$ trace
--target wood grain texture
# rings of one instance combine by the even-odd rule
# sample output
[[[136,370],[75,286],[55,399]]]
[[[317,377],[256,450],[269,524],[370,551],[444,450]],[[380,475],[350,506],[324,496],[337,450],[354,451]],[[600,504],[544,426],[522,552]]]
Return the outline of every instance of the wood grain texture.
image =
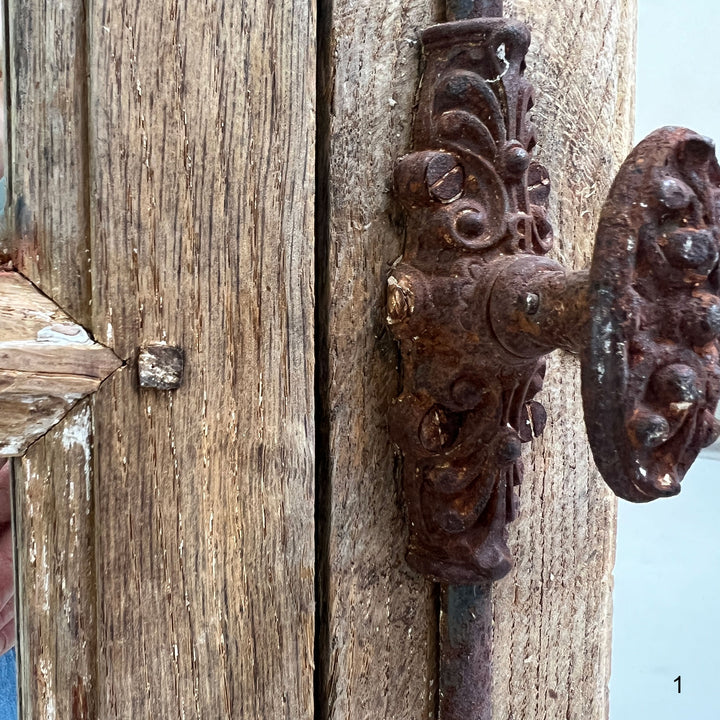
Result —
[[[322,662],[319,681],[327,718],[409,720],[434,717],[436,702],[436,661],[437,601],[433,585],[407,567],[404,561],[406,533],[395,470],[396,460],[386,429],[387,406],[398,391],[397,350],[385,327],[384,289],[390,265],[401,253],[400,216],[390,192],[394,159],[408,151],[419,61],[419,33],[434,20],[432,2],[417,0],[379,3],[368,0],[335,1],[326,22],[327,45],[323,58],[322,107],[327,107],[326,192],[320,203],[327,213],[322,267],[326,267],[321,323],[328,330],[323,344],[329,360],[321,382],[326,394],[328,468],[326,478],[328,498],[322,543],[327,583],[323,621],[328,633],[320,638]]]
[[[326,614],[329,630],[323,676],[328,718],[420,718],[435,716],[436,614],[432,588],[403,566],[405,531],[385,422],[386,406],[397,391],[396,354],[384,328],[382,306],[388,266],[401,252],[402,222],[389,194],[394,160],[409,149],[409,127],[418,72],[418,33],[441,15],[426,3],[334,3],[329,22],[328,71],[322,85],[329,102],[328,189],[320,204],[328,208],[326,307],[328,363],[322,383],[328,388],[329,520],[324,542],[328,552]],[[596,474],[584,436],[577,363],[573,358],[553,356],[543,399],[552,417],[543,441],[536,443],[522,492],[523,514],[510,531],[518,568],[494,589],[493,717],[505,719],[605,717],[609,674],[611,579],[614,545],[615,501]],[[588,264],[599,207],[629,146],[633,122],[634,2],[527,2],[506,4],[506,13],[529,21],[534,37],[527,73],[538,88],[535,113],[540,129],[539,156],[550,168],[553,179],[552,214],[559,237],[553,255],[574,268]]]
[[[9,21],[10,95],[10,214],[12,234],[8,251],[18,269],[78,322],[88,328],[91,318],[91,288],[89,247],[87,101],[85,0],[67,0],[49,3],[38,0],[8,0]]]
[[[39,292],[30,282],[17,273],[0,271],[0,456],[20,455],[34,441],[59,421],[79,399],[97,390],[101,382],[122,364],[112,351],[91,340],[84,329],[75,323],[50,300]]]
[[[93,437],[89,400],[83,400],[52,430],[32,446],[24,458],[15,461],[15,529],[18,548],[17,578],[19,718],[94,720],[99,717],[96,711],[96,596],[94,544],[94,498],[92,453]]]
[[[111,0],[89,4],[93,310],[95,334],[133,361],[138,346],[163,340],[185,352],[184,384],[175,392],[138,388],[134,366],[120,371],[95,395],[96,545],[99,609],[98,650],[99,678],[98,715],[102,718],[222,718],[307,720],[313,716],[314,556],[313,242],[315,31],[314,5],[296,0],[134,4]]]
[[[541,440],[533,442],[532,455],[526,455],[526,474],[521,490],[521,516],[511,527],[511,547],[518,563],[513,573],[494,587],[493,717],[511,720],[539,719],[600,720],[607,717],[616,501],[597,474],[585,437],[577,359],[557,352],[551,356],[544,389],[538,397],[548,409],[549,422]],[[537,157],[550,168],[552,217],[557,239],[552,255],[569,267],[582,268],[589,263],[599,212],[613,178],[630,147],[633,132],[636,8],[634,0],[545,1],[515,0],[505,10],[529,23],[533,34],[527,74],[536,87],[535,117],[539,130]]]
[[[89,225],[85,0],[65,0],[61,3],[8,0],[9,76],[9,166],[8,170],[9,230],[0,251],[77,322],[90,330],[91,312],[91,286],[89,256]],[[15,461],[15,524],[17,532],[17,606],[19,610],[18,667],[20,716],[24,718],[71,718],[81,720],[96,718],[96,612],[92,460],[91,453],[92,423],[87,402],[80,402],[57,427],[32,445],[22,461]]]

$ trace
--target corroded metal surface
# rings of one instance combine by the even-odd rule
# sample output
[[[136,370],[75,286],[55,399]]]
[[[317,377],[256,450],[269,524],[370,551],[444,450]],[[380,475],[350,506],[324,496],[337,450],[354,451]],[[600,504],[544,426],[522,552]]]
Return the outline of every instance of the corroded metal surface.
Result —
[[[448,21],[485,17],[500,17],[503,13],[503,4],[502,0],[446,0],[446,12]]]
[[[439,689],[438,720],[492,720],[491,688],[492,682],[492,605],[491,584],[487,582],[480,585],[454,585],[444,586],[441,591],[439,673]]]
[[[180,347],[168,345],[163,342],[148,343],[140,349],[138,357],[138,379],[140,387],[164,390],[174,390],[179,388],[182,383],[184,371],[184,351]]]
[[[720,173],[712,142],[684,128],[662,128],[641,142],[624,163],[614,183],[601,216],[590,276],[591,336],[583,354],[583,396],[587,429],[596,463],[607,483],[618,496],[638,503],[679,493],[682,478],[699,451],[719,437],[720,425],[713,415],[720,395],[720,368],[718,361],[720,326],[720,288],[718,226],[720,219]]]
[[[390,431],[404,455],[404,491],[409,523],[408,562],[416,569],[445,583],[468,584],[503,577],[513,564],[505,541],[507,524],[517,515],[517,501],[513,488],[522,481],[521,444],[542,432],[546,411],[533,398],[542,386],[545,355],[557,347],[582,354],[586,423],[596,462],[607,483],[620,497],[639,502],[678,493],[682,477],[700,449],[718,437],[720,426],[713,416],[720,392],[717,339],[720,332],[718,214],[720,210],[720,172],[711,143],[691,131],[669,127],[658,131],[640,144],[622,167],[603,212],[591,271],[570,273],[545,255],[553,237],[545,215],[550,183],[545,169],[531,159],[535,131],[528,118],[533,93],[522,72],[530,35],[524,24],[488,17],[433,26],[423,36],[426,66],[414,130],[414,152],[399,160],[395,175],[396,193],[407,212],[406,250],[388,277],[387,320],[401,347],[403,387],[390,412]]]
[[[532,89],[523,76],[530,31],[520,23],[495,18],[446,23],[429,28],[423,36],[426,68],[414,130],[414,152],[398,161],[395,178],[398,197],[408,212],[406,253],[388,278],[388,323],[400,343],[403,362],[403,391],[391,410],[390,429],[404,453],[404,486],[410,526],[408,560],[413,567],[444,582],[467,583],[503,576],[513,564],[505,541],[505,524],[516,516],[516,500],[513,488],[521,480],[520,446],[543,429],[545,412],[532,398],[541,387],[545,364],[541,356],[519,357],[495,342],[487,308],[494,280],[518,258],[545,254],[553,241],[545,213],[550,184],[544,168],[530,159],[536,136],[527,114],[532,105]]]

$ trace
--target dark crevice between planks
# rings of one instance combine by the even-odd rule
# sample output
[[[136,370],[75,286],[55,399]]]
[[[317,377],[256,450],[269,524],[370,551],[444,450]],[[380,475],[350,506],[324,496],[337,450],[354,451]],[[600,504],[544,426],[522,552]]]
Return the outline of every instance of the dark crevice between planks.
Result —
[[[79,76],[82,72],[82,82],[77,82],[83,89],[80,100],[81,104],[80,109],[83,140],[80,150],[83,170],[82,205],[81,213],[85,220],[85,248],[86,264],[85,271],[86,281],[84,285],[87,297],[82,298],[82,304],[87,316],[83,318],[91,329],[93,337],[97,336],[93,321],[92,299],[93,295],[91,221],[91,155],[90,104],[90,24],[88,2],[81,0],[81,17],[82,27],[78,29],[78,56],[83,60],[76,65],[76,71]]]
[[[4,176],[6,180],[6,197],[4,207],[0,208],[2,215],[2,247],[0,247],[0,264],[8,262],[13,263],[10,245],[12,224],[9,220],[8,213],[11,206],[12,191],[12,175],[11,90],[10,73],[11,61],[9,0],[0,0],[2,14],[4,51],[2,57],[0,70],[3,82],[3,96],[0,100],[4,105],[5,115],[5,129],[4,136],[0,137],[2,144],[2,157]],[[20,625],[19,621],[21,609],[19,605],[20,593],[20,579],[17,542],[19,536],[17,504],[16,475],[13,459],[9,457],[10,471],[11,529],[13,540],[13,571],[15,615],[16,621],[15,630],[16,668],[15,681],[18,717],[22,718],[26,717],[22,702],[19,684],[20,672]]]
[[[2,13],[4,50],[1,69],[3,82],[4,96],[1,101],[5,103],[5,136],[1,139],[4,145],[3,152],[3,159],[4,175],[6,179],[6,201],[5,206],[2,210],[4,231],[7,232],[9,227],[7,216],[10,204],[9,200],[12,196],[12,170],[11,163],[12,151],[10,126],[11,104],[11,95],[9,78],[10,60],[10,36],[9,7],[8,0],[2,0]]]
[[[12,98],[10,77],[11,59],[9,0],[0,0],[2,16],[4,52],[1,61],[1,68],[4,94],[0,101],[4,104],[5,116],[5,131],[0,140],[3,144],[2,151],[3,170],[6,181],[6,198],[4,207],[0,209],[2,213],[2,247],[0,247],[0,264],[9,262],[12,267],[12,259],[10,237],[12,224],[9,220],[8,213],[11,206],[12,190],[12,167],[11,98]],[[17,709],[19,718],[26,717],[19,681],[21,657],[19,651],[21,647],[20,636],[20,578],[17,540],[19,536],[18,515],[15,463],[9,457],[10,473],[11,529],[13,541],[13,568],[15,625],[16,677]]]
[[[328,605],[331,514],[332,502],[330,468],[329,355],[329,247],[330,241],[329,220],[330,136],[331,102],[333,92],[330,41],[332,22],[332,0],[317,0],[316,125],[315,186],[315,319],[315,429],[316,435],[315,458],[315,604],[314,683],[314,720],[327,720],[331,713],[329,694],[330,656],[330,634]]]
[[[9,219],[10,200],[12,196],[11,147],[10,117],[11,99],[9,70],[10,64],[9,0],[0,0],[0,9],[2,13],[3,49],[0,68],[3,84],[3,95],[0,100],[4,107],[5,115],[5,132],[0,137],[3,170],[6,183],[6,197],[4,207],[0,208],[0,266],[13,268],[13,260],[11,238],[11,223]]]
[[[93,338],[98,335],[99,328],[95,328],[92,304],[93,290],[92,257],[91,183],[93,154],[90,122],[91,8],[87,0],[81,0],[81,15],[82,27],[78,29],[78,54],[82,59],[78,69],[84,73],[83,91],[81,101],[81,113],[83,136],[82,148],[83,186],[82,209],[86,222],[85,246],[87,261],[86,271],[88,279],[85,287],[89,295],[85,304],[88,314],[88,324]],[[95,660],[93,684],[86,690],[82,688],[83,694],[88,693],[90,697],[83,696],[79,707],[74,707],[80,717],[90,719],[101,712],[100,682],[102,670],[100,653],[102,632],[99,609],[101,602],[98,579],[99,563],[96,550],[100,531],[96,521],[98,466],[97,455],[95,449],[96,392],[88,401],[91,423],[90,427],[89,450],[91,461],[90,470],[91,480],[88,525],[91,540],[88,544],[89,566],[91,574],[91,586],[94,590],[94,616],[91,620],[94,624],[94,646],[91,651]],[[127,365],[127,358],[120,358],[122,362],[121,370]],[[116,373],[112,373],[101,385],[110,380]]]

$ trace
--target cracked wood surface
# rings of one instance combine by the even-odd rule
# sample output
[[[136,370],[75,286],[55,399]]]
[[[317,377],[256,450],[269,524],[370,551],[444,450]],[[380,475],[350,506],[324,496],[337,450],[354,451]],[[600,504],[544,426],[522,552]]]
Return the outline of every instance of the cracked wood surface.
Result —
[[[15,464],[19,549],[19,602],[24,611],[19,651],[23,717],[311,719],[313,715],[314,555],[313,245],[315,5],[294,0],[238,3],[227,2],[129,4],[121,2],[11,2],[12,97],[18,113],[12,120],[14,244],[8,253],[45,293],[56,299],[129,364]],[[176,393],[139,388],[134,365],[138,346],[163,341],[183,347],[187,363],[183,385]],[[63,249],[74,227],[82,241]]]

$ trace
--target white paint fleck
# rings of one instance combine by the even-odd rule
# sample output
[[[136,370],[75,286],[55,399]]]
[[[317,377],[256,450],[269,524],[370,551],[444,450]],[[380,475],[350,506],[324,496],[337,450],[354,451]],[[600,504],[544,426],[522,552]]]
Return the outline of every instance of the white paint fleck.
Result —
[[[49,612],[50,606],[50,597],[49,584],[50,574],[47,556],[47,544],[43,542],[41,556],[41,568],[40,573],[42,577],[42,608],[44,612]]]
[[[63,448],[67,452],[76,447],[80,448],[83,454],[84,464],[83,472],[85,481],[85,498],[88,505],[87,511],[89,512],[89,508],[91,488],[91,449],[90,445],[91,431],[91,420],[89,407],[85,406],[69,421],[65,425],[61,438]]]
[[[669,474],[665,474],[665,475],[660,478],[659,478],[658,482],[664,487],[668,487],[672,485],[673,483],[673,479],[671,475]]]
[[[55,690],[53,686],[53,674],[47,658],[41,657],[38,664],[44,687],[43,695],[45,702],[45,720],[56,720],[56,713]]]
[[[612,349],[612,324],[609,320],[601,329],[600,336],[604,338],[603,345],[604,357],[609,357]],[[606,370],[604,358],[596,365],[596,369],[598,377],[598,383],[602,385]]]
[[[59,345],[92,345],[93,343],[84,328],[74,323],[55,323],[40,329],[37,333],[36,338],[37,342],[48,343]]]
[[[504,42],[496,49],[496,57],[502,62],[504,67],[501,73],[497,77],[487,81],[488,84],[493,84],[499,82],[505,75],[510,68],[510,64],[506,58],[506,46]]]
[[[670,407],[671,411],[677,413],[686,411],[692,407],[692,402],[674,402],[670,403]]]

